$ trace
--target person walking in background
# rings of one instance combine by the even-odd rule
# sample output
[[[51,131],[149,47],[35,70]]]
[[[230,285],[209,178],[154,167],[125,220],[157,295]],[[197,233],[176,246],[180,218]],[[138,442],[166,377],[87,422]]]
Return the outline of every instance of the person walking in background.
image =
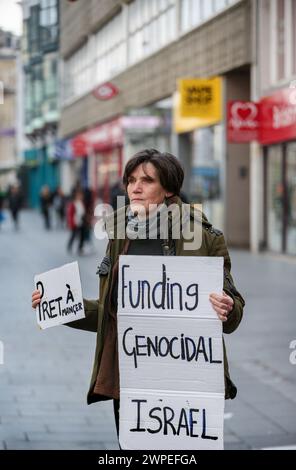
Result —
[[[4,215],[3,211],[5,198],[5,195],[1,188],[0,189],[0,228],[1,230],[1,225],[5,218]]]
[[[85,214],[83,222],[83,231],[84,243],[88,245],[88,252],[94,251],[94,248],[92,242],[91,229],[92,231],[92,225],[94,214],[94,197],[92,192],[90,188],[85,188],[84,191],[84,200]]]
[[[52,196],[49,187],[46,185],[44,185],[41,190],[40,196],[40,200],[41,212],[44,218],[44,221],[46,230],[50,230],[51,228],[51,217],[50,210],[52,202]]]
[[[76,189],[74,193],[73,199],[69,204],[67,210],[67,220],[68,226],[71,231],[70,237],[68,241],[67,248],[68,252],[71,252],[74,241],[77,237],[79,239],[78,254],[83,254],[83,249],[85,238],[84,230],[85,218],[86,213],[84,203],[84,194],[80,189]]]
[[[62,187],[58,187],[55,192],[53,198],[53,206],[55,210],[56,216],[56,220],[57,228],[62,228],[64,227],[65,219],[65,211],[66,201],[65,196],[61,188]]]
[[[19,228],[19,213],[21,209],[22,205],[22,198],[21,191],[19,185],[15,184],[14,183],[9,190],[8,195],[8,203],[15,229],[16,230],[20,229]]]

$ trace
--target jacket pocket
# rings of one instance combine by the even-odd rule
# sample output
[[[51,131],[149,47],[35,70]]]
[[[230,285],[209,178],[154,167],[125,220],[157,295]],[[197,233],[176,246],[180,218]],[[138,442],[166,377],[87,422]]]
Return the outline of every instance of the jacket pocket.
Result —
[[[239,296],[240,298],[240,295],[235,286],[231,277],[228,273],[226,269],[224,269],[224,284],[225,288],[231,292],[234,296]]]

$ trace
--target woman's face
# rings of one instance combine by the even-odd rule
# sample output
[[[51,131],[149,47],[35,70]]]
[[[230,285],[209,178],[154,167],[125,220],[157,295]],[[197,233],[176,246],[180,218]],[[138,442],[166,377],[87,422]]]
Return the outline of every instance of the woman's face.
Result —
[[[147,214],[149,211],[149,205],[158,205],[162,203],[166,197],[173,195],[165,190],[160,183],[157,171],[153,164],[149,163],[138,165],[128,178],[127,191],[130,200],[130,204],[133,211],[142,212],[144,208]]]

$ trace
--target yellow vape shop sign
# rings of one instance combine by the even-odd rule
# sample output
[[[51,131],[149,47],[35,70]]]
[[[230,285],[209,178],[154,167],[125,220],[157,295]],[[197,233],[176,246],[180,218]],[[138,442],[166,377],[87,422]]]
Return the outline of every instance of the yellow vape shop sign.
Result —
[[[178,91],[174,106],[175,110],[174,123],[176,132],[184,132],[189,131],[195,128],[213,125],[221,121],[222,117],[222,79],[219,77],[215,77],[210,79],[180,79],[178,82]]]

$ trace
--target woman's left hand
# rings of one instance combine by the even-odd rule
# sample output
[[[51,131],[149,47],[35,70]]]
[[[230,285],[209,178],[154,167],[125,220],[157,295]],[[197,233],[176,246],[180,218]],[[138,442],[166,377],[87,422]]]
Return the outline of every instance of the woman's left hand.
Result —
[[[223,291],[223,295],[214,293],[210,294],[209,299],[220,320],[223,322],[227,321],[227,318],[229,314],[232,310],[234,305],[234,302],[232,298]]]

